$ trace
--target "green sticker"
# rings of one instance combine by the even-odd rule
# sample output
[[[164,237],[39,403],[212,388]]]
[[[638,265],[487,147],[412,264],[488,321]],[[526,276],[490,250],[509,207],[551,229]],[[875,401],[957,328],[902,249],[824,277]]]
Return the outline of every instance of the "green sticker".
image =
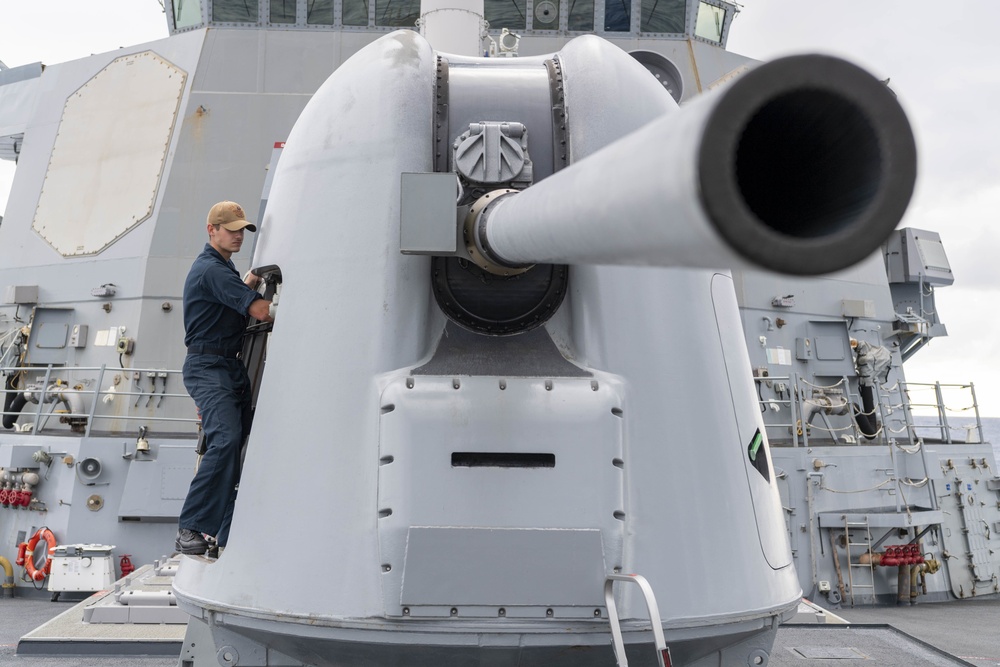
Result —
[[[763,443],[763,438],[761,433],[758,428],[748,448],[749,457],[752,462],[756,462],[756,457],[759,450]]]

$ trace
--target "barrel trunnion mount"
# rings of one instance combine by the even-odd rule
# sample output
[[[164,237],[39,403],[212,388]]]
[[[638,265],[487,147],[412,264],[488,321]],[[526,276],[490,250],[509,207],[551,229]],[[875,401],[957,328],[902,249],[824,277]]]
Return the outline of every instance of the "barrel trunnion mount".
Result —
[[[363,49],[337,70],[310,101],[289,137],[275,176],[254,264],[281,267],[281,295],[229,545],[218,561],[185,558],[174,585],[179,604],[192,615],[182,665],[606,665],[614,663],[604,585],[610,575],[637,572],[652,586],[673,665],[765,665],[780,618],[793,611],[801,594],[792,561],[729,267],[756,266],[797,274],[832,272],[870,255],[899,222],[916,176],[913,135],[893,95],[870,75],[841,60],[810,55],[761,65],[722,89],[680,107],[635,59],[598,37],[579,37],[552,56],[484,59],[437,53],[415,32],[394,32]],[[631,665],[656,664],[645,600],[636,586],[621,586],[614,601]],[[261,577],[284,557],[278,534],[309,536],[308,582],[291,586],[285,577]],[[318,398],[325,420],[287,420],[301,411],[301,395],[283,388],[314,374],[318,362],[335,374]],[[275,479],[294,486],[295,511],[275,499]]]

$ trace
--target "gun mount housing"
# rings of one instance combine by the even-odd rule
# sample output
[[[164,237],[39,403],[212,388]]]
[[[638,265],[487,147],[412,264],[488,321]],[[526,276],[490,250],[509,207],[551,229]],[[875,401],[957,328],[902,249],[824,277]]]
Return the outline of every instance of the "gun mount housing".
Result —
[[[281,306],[270,340],[230,541],[218,563],[186,560],[173,582],[178,604],[221,645],[310,665],[481,664],[579,666],[611,664],[605,585],[609,574],[641,573],[656,597],[674,664],[765,664],[779,621],[793,612],[801,598],[731,277],[722,268],[747,263],[798,273],[835,270],[869,254],[897,222],[913,184],[913,139],[889,92],[852,66],[826,58],[792,59],[754,70],[725,90],[682,107],[638,61],[600,37],[574,38],[555,54],[518,58],[476,58],[437,53],[418,34],[399,30],[360,50],[320,87],[293,128],[275,174],[254,262],[281,267]],[[400,235],[402,173],[435,173],[448,185],[441,198],[424,200],[448,227],[441,253],[405,254]],[[308,535],[323,564],[304,588],[261,576],[281,550],[260,545],[260,525]],[[619,589],[614,605],[625,644],[649,644],[649,623],[641,597]],[[321,418],[300,420],[301,396],[283,389],[326,368]],[[477,266],[458,248],[461,240],[515,269],[502,276]],[[295,504],[275,502],[275,480],[297,480]],[[515,190],[492,206],[474,206],[496,190]],[[472,239],[456,224],[476,208]]]

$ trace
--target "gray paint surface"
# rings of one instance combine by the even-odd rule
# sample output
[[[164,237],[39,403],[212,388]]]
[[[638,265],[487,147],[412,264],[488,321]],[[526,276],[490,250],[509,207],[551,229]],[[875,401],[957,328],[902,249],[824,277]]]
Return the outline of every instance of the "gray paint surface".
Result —
[[[75,371],[70,376],[138,394],[98,404],[106,434],[80,440],[66,432],[2,436],[0,442],[47,450],[58,459],[37,494],[50,508],[44,519],[66,541],[116,543],[147,560],[170,548],[173,527],[145,522],[121,524],[114,517],[119,503],[137,516],[168,518],[187,466],[193,464],[191,421],[192,407],[180,384],[180,283],[204,240],[202,215],[215,200],[234,197],[253,213],[273,143],[285,139],[313,92],[344,59],[377,37],[378,33],[247,28],[197,29],[154,43],[47,68],[33,117],[28,121],[14,189],[0,236],[0,285],[39,285],[39,308],[72,308],[72,322],[88,326],[90,339],[83,349],[59,349],[57,361],[99,370]],[[825,279],[795,279],[739,271],[733,275],[750,363],[723,355],[695,357],[707,330],[719,330],[722,350],[738,328],[729,306],[704,305],[718,298],[720,275],[686,270],[572,267],[572,293],[544,330],[568,364],[601,381],[614,377],[627,399],[622,476],[629,540],[622,568],[664,573],[657,583],[686,605],[683,613],[714,626],[714,604],[740,590],[746,599],[769,595],[759,583],[712,566],[691,577],[684,557],[635,528],[661,522],[668,533],[685,536],[726,516],[729,522],[700,551],[708,551],[719,540],[753,547],[753,567],[783,563],[782,528],[764,508],[757,471],[729,464],[758,416],[741,408],[724,424],[725,438],[711,437],[700,415],[755,402],[749,370],[768,366],[774,376],[787,369],[768,360],[768,348],[787,348],[803,378],[855,377],[846,335],[878,340],[892,328],[896,312],[879,260]],[[430,360],[445,319],[413,283],[428,273],[426,261],[354,254],[340,247],[347,234],[332,225],[334,207],[319,201],[297,210],[279,206],[262,221],[260,258],[281,258],[288,288],[278,335],[298,338],[319,320],[326,334],[353,342],[345,357],[324,358],[323,406],[299,438],[321,447],[276,463],[271,455],[249,462],[249,485],[271,491],[276,479],[300,481],[303,460],[325,475],[305,496],[325,512],[366,513],[382,504],[376,450],[344,451],[381,429],[381,392]],[[115,58],[149,49],[188,73],[188,79],[152,216],[94,258],[61,259],[29,229],[65,98]],[[940,485],[973,478],[990,505],[992,476],[980,467],[948,468],[948,460],[988,458],[988,446],[928,447],[930,457],[841,443],[805,448],[783,447],[780,424],[789,419],[765,406],[763,422],[771,424],[774,466],[802,588],[834,578],[826,533],[808,526],[816,515],[875,508],[894,514],[905,495],[918,504],[931,489],[883,485],[890,467],[912,482],[930,476],[945,503],[965,502]],[[300,606],[326,612],[331,595],[345,591],[365,601],[360,612],[335,602],[338,613],[378,614],[384,602],[381,545],[368,543],[349,555],[345,544],[332,540],[323,551],[346,560],[360,576],[335,573],[296,600],[264,583],[260,593],[240,584],[239,606],[273,594],[281,613]],[[372,153],[420,151],[429,116],[422,102],[398,105],[414,115],[397,144],[350,143],[335,168],[318,173],[310,167],[322,154],[305,152],[275,183],[272,194],[287,202],[305,199],[347,178]],[[685,100],[755,64],[704,42],[610,35],[617,46],[655,50],[673,59],[684,81]],[[996,564],[979,557],[992,538],[980,530],[967,542],[958,519],[924,540],[929,549],[970,553],[981,573],[953,566],[930,578],[931,596],[975,590],[990,580]],[[279,391],[315,376],[315,358],[302,370],[276,346],[263,395],[276,406],[255,437],[260,452],[287,451],[284,425],[302,406]],[[573,135],[574,159],[580,159],[670,105],[659,100],[648,109],[634,101],[620,110],[619,125]],[[136,341],[136,353],[124,363],[140,371],[139,385],[119,365],[114,346],[95,346],[95,335],[122,326]],[[578,119],[599,118],[606,110],[586,100],[603,94],[578,75],[566,91]],[[100,489],[78,482],[74,467],[57,463],[62,456],[96,456],[106,463]],[[41,523],[39,513],[1,510],[0,532],[9,545]],[[345,298],[324,288],[336,275],[376,276],[347,300],[373,304],[344,316]],[[372,248],[391,247],[399,213],[390,203],[366,239]],[[522,56],[549,54],[565,46],[564,36],[529,34],[522,40]],[[269,225],[296,225],[301,220],[321,221],[328,243],[270,231]],[[151,424],[154,460],[120,459],[134,448],[138,426]],[[755,502],[735,503],[712,489],[722,479],[739,479]],[[146,371],[169,368],[169,396],[151,401]],[[818,458],[827,463],[824,486],[810,502],[805,474]],[[367,199],[399,202],[389,179],[359,187]],[[367,220],[363,203],[337,199],[335,212],[351,221]],[[243,510],[243,548],[251,549],[262,515]],[[732,386],[699,380],[679,388],[666,377],[746,377]],[[875,317],[845,317],[843,302],[872,303]],[[353,536],[384,520],[338,519]],[[326,127],[323,142],[367,129],[375,115],[362,128]],[[462,359],[453,355],[439,378],[446,384],[461,370]],[[111,282],[119,287],[113,299],[92,298],[90,289]],[[341,488],[315,498],[329,483],[330,470],[349,477]],[[771,298],[795,293],[797,308],[772,308]],[[895,577],[877,572],[878,592],[891,595]],[[29,305],[0,309],[12,328]],[[662,483],[664,468],[686,473],[672,489]],[[108,499],[100,513],[84,509],[95,491]],[[623,608],[638,617],[643,604],[626,593]],[[363,425],[347,427],[339,414],[364,414]],[[814,358],[794,354],[807,339],[817,350]],[[850,432],[850,417],[829,415],[832,424]],[[1000,521],[1000,517],[970,517],[973,527]],[[692,473],[711,461],[710,483]],[[277,550],[264,550],[262,564],[281,558]],[[429,172],[427,160],[416,160],[406,168]],[[336,109],[347,110],[347,102],[328,92]],[[637,329],[664,334],[636,341]],[[639,312],[629,304],[633,298],[648,305]],[[647,452],[629,442],[656,443]],[[392,279],[377,278],[386,269],[396,270]],[[359,338],[360,329],[384,332]],[[268,509],[282,522],[287,512]],[[891,377],[903,377],[897,361]]]

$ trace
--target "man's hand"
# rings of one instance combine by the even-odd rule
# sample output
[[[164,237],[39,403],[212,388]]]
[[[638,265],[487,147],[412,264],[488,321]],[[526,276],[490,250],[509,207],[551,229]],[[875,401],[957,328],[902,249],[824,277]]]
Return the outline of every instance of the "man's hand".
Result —
[[[255,274],[251,271],[249,271],[244,275],[243,281],[246,285],[252,289],[256,290],[260,284],[261,278]]]
[[[270,311],[271,302],[263,299],[255,299],[248,308],[248,314],[258,320],[264,322],[273,322],[274,320],[269,311]]]

